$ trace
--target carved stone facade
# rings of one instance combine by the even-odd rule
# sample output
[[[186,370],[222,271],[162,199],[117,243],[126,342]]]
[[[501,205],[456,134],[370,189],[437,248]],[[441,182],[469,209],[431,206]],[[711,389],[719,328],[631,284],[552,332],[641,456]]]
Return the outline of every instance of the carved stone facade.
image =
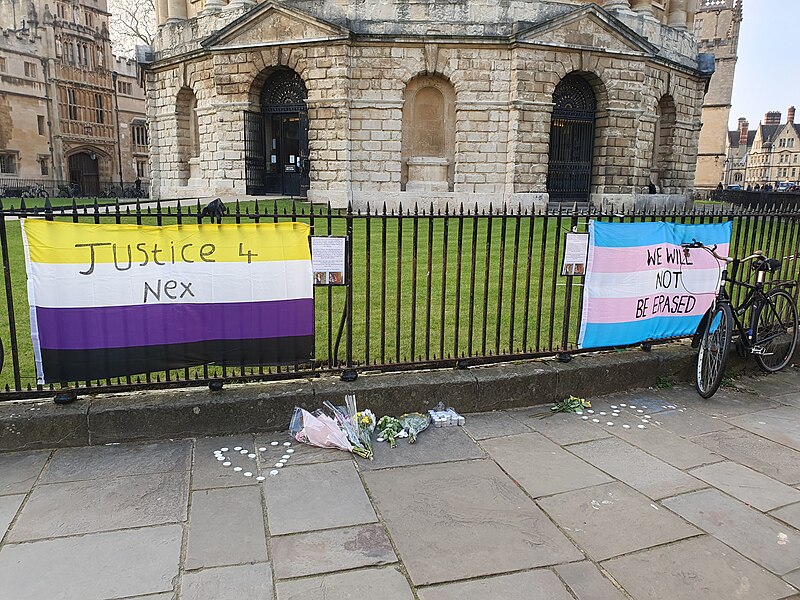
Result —
[[[702,127],[699,144],[697,170],[695,183],[698,190],[711,190],[723,181],[726,155],[726,144],[736,63],[738,55],[738,44],[743,12],[743,0],[700,0],[695,27],[701,51],[715,56],[715,72],[711,79],[704,103],[702,117]]]
[[[96,194],[121,180],[132,186],[138,175],[145,184],[148,179],[149,147],[144,92],[140,85],[135,61],[112,56],[107,26],[106,0],[57,0],[51,4],[38,0],[20,3],[16,0],[0,0],[0,179],[4,188],[24,188],[35,181],[43,184],[50,194],[66,193],[57,185],[73,183],[85,194]]]
[[[606,0],[606,8],[584,2],[462,0],[446,4],[432,0],[338,1],[287,0],[257,4],[242,2],[177,5],[181,0],[159,3],[162,24],[147,81],[154,193],[162,198],[235,197],[269,194],[300,195],[335,206],[398,205],[542,206],[549,201],[609,203],[651,201],[647,184],[655,182],[664,200],[684,200],[693,188],[702,102],[709,75],[700,69],[690,10],[674,1],[670,13],[649,1]],[[294,82],[295,94],[285,101],[274,100],[273,87],[277,81]],[[590,94],[592,110],[571,110],[574,94]],[[564,98],[554,99],[554,91],[563,82]]]

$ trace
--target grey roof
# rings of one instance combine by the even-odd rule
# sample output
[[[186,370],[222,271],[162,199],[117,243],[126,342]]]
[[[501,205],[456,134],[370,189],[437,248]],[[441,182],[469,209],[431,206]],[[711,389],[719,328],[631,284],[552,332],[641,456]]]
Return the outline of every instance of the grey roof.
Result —
[[[728,134],[729,138],[729,146],[733,148],[738,148],[740,144],[740,134],[739,130],[729,130]],[[747,146],[750,147],[753,145],[754,137],[755,139],[756,130],[748,130]]]
[[[764,143],[770,143],[774,141],[777,136],[783,128],[783,124],[772,125],[768,125],[760,124],[759,127],[761,131],[762,139]]]

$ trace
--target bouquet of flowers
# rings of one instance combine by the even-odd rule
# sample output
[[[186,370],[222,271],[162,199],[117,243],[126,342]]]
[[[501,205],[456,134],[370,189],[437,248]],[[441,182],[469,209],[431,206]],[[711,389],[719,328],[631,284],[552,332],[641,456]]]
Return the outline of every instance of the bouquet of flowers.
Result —
[[[296,406],[289,428],[290,433],[297,441],[322,448],[334,448],[350,452],[372,460],[373,454],[370,437],[372,432],[367,422],[363,427],[358,419],[354,395],[351,401],[349,396],[347,402],[348,406],[339,408],[326,401],[321,409],[312,413]],[[367,416],[368,410],[362,414],[362,420]],[[374,423],[374,415],[371,422]]]

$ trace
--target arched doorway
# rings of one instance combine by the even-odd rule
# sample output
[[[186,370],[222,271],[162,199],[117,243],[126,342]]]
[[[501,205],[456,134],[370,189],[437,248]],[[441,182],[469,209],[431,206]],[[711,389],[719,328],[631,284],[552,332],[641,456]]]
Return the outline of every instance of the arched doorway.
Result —
[[[73,154],[69,158],[69,176],[73,189],[77,190],[80,195],[89,196],[97,196],[100,190],[99,185],[99,175],[98,160],[95,152],[85,151]]]
[[[282,68],[275,71],[266,81],[261,92],[259,112],[246,112],[245,117],[245,157],[247,194],[279,194],[293,196],[306,196],[309,186],[308,137],[308,120],[306,103],[307,91],[304,83],[299,75],[291,69]]]
[[[563,78],[556,87],[553,94],[553,110],[551,124],[547,188],[551,202],[588,202],[591,189],[592,163],[594,148],[596,109],[596,98],[589,83],[578,74],[571,74]]]

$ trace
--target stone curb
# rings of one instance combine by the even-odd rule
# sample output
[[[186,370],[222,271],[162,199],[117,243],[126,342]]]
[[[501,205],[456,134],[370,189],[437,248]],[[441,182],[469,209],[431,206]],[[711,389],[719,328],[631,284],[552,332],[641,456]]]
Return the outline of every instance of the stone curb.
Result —
[[[353,383],[342,382],[338,377],[235,385],[226,386],[221,392],[212,392],[206,388],[194,388],[86,396],[69,405],[56,405],[50,399],[0,403],[0,451],[104,444],[131,441],[227,435],[285,429],[296,404],[311,409],[318,408],[325,399],[341,405],[345,393],[356,393],[360,406],[371,408],[377,415],[424,411],[440,402],[465,413],[523,407],[554,402],[570,395],[588,397],[655,385],[662,376],[677,381],[691,381],[697,352],[684,343],[654,347],[648,354],[638,349],[577,355],[567,364],[552,359],[523,361],[471,368],[466,370],[439,370],[360,375]],[[740,365],[732,358],[731,367]]]

